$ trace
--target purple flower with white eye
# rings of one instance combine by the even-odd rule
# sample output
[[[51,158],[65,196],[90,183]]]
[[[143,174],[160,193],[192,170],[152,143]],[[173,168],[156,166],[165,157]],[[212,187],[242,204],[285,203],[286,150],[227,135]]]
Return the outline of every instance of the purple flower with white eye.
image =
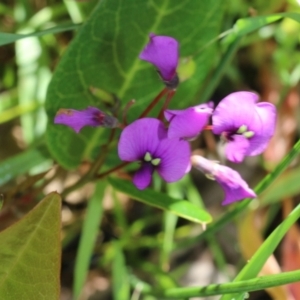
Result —
[[[211,161],[201,156],[195,155],[191,156],[192,165],[202,172],[210,179],[216,180],[221,186],[225,194],[225,198],[222,203],[222,205],[226,205],[247,198],[255,198],[256,194],[241,177],[238,172],[226,166],[221,165],[214,161]]]
[[[135,121],[129,125],[123,130],[118,143],[118,154],[121,160],[129,162],[140,161],[141,165],[140,169],[134,174],[133,182],[137,188],[141,190],[144,189],[150,185],[153,173],[155,169],[166,182],[175,182],[182,178],[190,169],[190,147],[188,142],[177,139],[167,139],[167,130],[162,122],[153,118],[143,118]]]
[[[228,160],[238,163],[242,161],[245,156],[254,156],[262,153],[265,149],[270,139],[273,135],[275,130],[276,116],[276,109],[274,105],[270,103],[264,102],[257,103],[259,98],[257,94],[250,92],[243,91],[233,93],[225,97],[216,108],[212,117],[213,129],[213,133],[222,135],[225,139],[227,143],[225,150],[225,153]]]
[[[164,113],[165,117],[169,123],[168,136],[170,138],[180,138],[191,139],[196,137],[203,129],[208,123],[211,115],[213,111],[213,102],[208,103],[199,105],[198,106],[190,107],[184,110],[166,110]]]
[[[54,124],[62,124],[72,128],[78,134],[82,128],[86,126],[97,127],[101,127],[114,128],[118,126],[118,120],[111,116],[106,114],[97,108],[93,107],[89,107],[84,110],[64,109],[60,109],[57,113],[54,119]]]
[[[157,36],[152,33],[149,34],[150,40],[149,42],[142,51],[139,56],[139,58],[148,62],[154,65],[157,69],[161,77],[168,88],[173,89],[177,87],[179,83],[179,79],[176,70],[178,64],[179,56],[179,45],[176,39],[166,36]]]

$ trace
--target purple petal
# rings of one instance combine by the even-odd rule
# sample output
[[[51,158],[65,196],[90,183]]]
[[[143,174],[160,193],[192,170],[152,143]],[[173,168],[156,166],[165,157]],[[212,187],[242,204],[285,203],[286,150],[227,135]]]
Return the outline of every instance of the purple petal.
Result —
[[[142,190],[149,186],[151,182],[152,178],[152,174],[154,170],[154,167],[149,163],[144,163],[139,170],[138,169],[134,175],[133,180],[134,185],[139,189]]]
[[[189,143],[185,141],[176,139],[165,139],[162,140],[153,156],[155,158],[160,158],[161,162],[157,168],[159,174],[165,181],[169,182],[173,182],[178,180],[182,178],[191,168],[190,162],[190,158],[191,152]]]
[[[221,165],[214,161],[211,161],[203,157],[196,155],[192,155],[191,159],[193,166],[205,174],[215,179],[221,186],[225,193],[225,198],[222,203],[224,205],[249,197],[252,198],[256,197],[255,193],[241,177],[238,172],[226,166]]]
[[[141,53],[140,52],[139,58],[143,60],[147,61],[153,64],[159,71],[164,81],[169,81],[173,78],[176,73],[176,69],[178,64],[179,55],[178,48],[178,42],[174,38],[166,36],[157,36],[153,34],[149,34],[150,40]]]
[[[246,154],[250,144],[249,139],[246,138],[242,135],[234,135],[230,138],[233,140],[228,141],[226,145],[225,152],[226,158],[230,161],[235,162],[233,163],[238,163],[242,162]]]
[[[225,195],[225,199],[223,200],[222,205],[226,205],[247,198],[255,198],[256,194],[255,193],[242,178],[239,173],[232,169],[226,166],[218,165],[215,171],[214,175],[216,180],[221,186],[224,191]]]
[[[256,134],[251,138],[249,139],[250,145],[247,151],[246,155],[253,156],[260,154],[265,150],[267,146],[270,139],[274,134],[276,123],[276,109],[274,105],[270,103],[265,102],[261,102],[256,105],[257,119],[258,117],[259,121],[253,123],[250,129]]]
[[[201,156],[197,155],[192,155],[191,158],[192,165],[206,175],[213,176],[214,172],[215,166],[217,163],[216,161],[212,161],[205,158]]]
[[[179,111],[180,110],[169,110],[165,111],[165,117],[170,123],[168,131],[168,138],[192,138],[198,135],[202,131],[204,127],[208,122],[213,110],[208,104],[202,104],[202,105],[191,107],[187,109]]]
[[[235,132],[243,125],[250,126],[253,121],[255,113],[256,102],[258,101],[258,95],[251,92],[246,92],[242,91],[233,93],[227,96],[223,99],[221,101],[214,111],[212,118],[213,128],[213,132],[216,134],[221,134],[224,132]]]
[[[93,107],[88,107],[87,109],[79,111],[72,109],[60,109],[57,113],[54,119],[54,124],[62,124],[71,127],[75,132],[79,133],[82,128],[86,126],[96,127],[100,126],[104,127],[113,128],[117,126],[118,120],[115,118],[106,114],[97,108]]]
[[[160,140],[167,137],[167,131],[164,126],[162,122],[156,119],[152,118],[143,118],[135,121],[126,127],[122,132],[119,140],[118,147],[118,154],[121,160],[126,161],[131,161],[142,160],[147,151],[152,154],[156,151],[159,144]]]

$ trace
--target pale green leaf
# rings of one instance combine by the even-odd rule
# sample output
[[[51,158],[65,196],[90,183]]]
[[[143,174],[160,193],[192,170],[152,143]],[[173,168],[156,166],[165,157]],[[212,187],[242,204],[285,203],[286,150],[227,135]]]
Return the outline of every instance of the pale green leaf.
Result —
[[[0,275],[0,299],[11,300],[21,299],[24,300],[48,300],[59,299],[60,293],[61,235],[61,201],[60,196],[56,193],[51,193],[46,197],[30,212],[21,220],[7,229],[0,233],[0,258],[1,262]]]

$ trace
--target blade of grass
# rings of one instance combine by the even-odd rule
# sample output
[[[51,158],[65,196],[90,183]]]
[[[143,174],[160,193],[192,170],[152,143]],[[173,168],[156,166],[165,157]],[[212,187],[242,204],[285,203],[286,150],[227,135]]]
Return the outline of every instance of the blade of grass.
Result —
[[[200,287],[196,287],[176,288],[168,289],[162,294],[164,295],[159,294],[160,299],[178,299],[194,297],[204,297],[245,291],[246,288],[248,292],[252,291],[256,291],[261,290],[272,287],[286,284],[300,280],[300,271],[298,270],[296,271],[288,272],[284,272],[284,273],[266,276],[262,276],[257,278],[246,280],[229,283],[219,284],[213,284],[208,286]],[[146,284],[140,285],[143,286],[143,293],[152,294],[151,287]],[[237,298],[229,298],[232,300]],[[247,293],[243,293],[244,296]]]
[[[266,240],[244,268],[242,270],[235,279],[234,282],[222,284],[215,284],[204,287],[174,288],[165,290],[164,293],[159,297],[170,299],[168,298],[175,299],[185,297],[200,297],[216,295],[224,295],[220,300],[243,300],[245,296],[248,292],[254,291],[298,281],[300,280],[300,270],[255,278],[261,269],[267,259],[273,252],[289,229],[300,217],[300,203],[289,215],[272,233]],[[144,291],[146,293],[155,294],[155,292],[146,287]],[[241,293],[239,294],[231,294],[233,293]]]
[[[74,299],[78,299],[84,284],[89,267],[92,254],[100,224],[102,217],[103,210],[102,203],[107,182],[101,179],[96,185],[93,197],[89,201],[85,218],[82,229],[79,246],[76,258],[75,264],[74,283],[73,287]]]
[[[178,218],[177,216],[169,212],[165,212],[164,215],[164,224],[163,237],[163,241],[160,254],[160,266],[162,270],[167,271],[169,270],[170,264],[169,266],[171,254],[173,247],[174,237],[174,233]]]
[[[28,103],[30,104],[21,105],[17,105],[4,111],[0,112],[0,124],[7,122],[15,118],[20,117],[20,116],[36,110],[40,107],[40,105],[36,103]]]
[[[114,256],[112,268],[112,277],[113,299],[117,300],[130,299],[130,291],[129,278],[128,273],[126,268],[125,259],[124,255],[118,242],[114,242],[113,246],[114,250]]]
[[[259,272],[262,268],[268,258],[274,251],[286,233],[293,224],[299,219],[300,215],[300,203],[289,215],[272,233],[265,241],[261,246],[256,252],[250,260],[239,273],[234,280],[235,281],[243,280],[252,278],[257,276]],[[230,299],[242,300],[243,295],[235,294],[231,294],[225,296],[220,299],[223,300],[232,300]],[[250,291],[246,285],[244,292]],[[278,285],[281,284],[279,279]]]
[[[74,30],[79,28],[81,24],[61,24],[45,30],[34,32],[27,34],[15,34],[0,32],[0,46],[6,45],[15,42],[15,41],[29,37],[38,37],[49,34],[54,34],[62,32]]]

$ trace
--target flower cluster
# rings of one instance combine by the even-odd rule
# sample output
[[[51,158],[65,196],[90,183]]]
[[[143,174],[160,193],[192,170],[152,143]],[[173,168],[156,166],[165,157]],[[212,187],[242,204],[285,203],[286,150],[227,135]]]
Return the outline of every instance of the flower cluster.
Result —
[[[216,180],[224,191],[225,197],[222,204],[228,204],[246,198],[252,198],[257,197],[255,193],[235,170],[191,153],[189,141],[194,139],[205,129],[211,129],[213,133],[220,136],[225,145],[225,155],[228,160],[237,163],[242,162],[246,156],[253,156],[261,154],[265,149],[270,139],[274,134],[276,118],[276,110],[273,104],[265,102],[258,102],[259,98],[255,93],[245,91],[235,92],[227,96],[214,108],[213,102],[206,103],[180,110],[169,110],[167,107],[179,84],[179,78],[176,71],[179,59],[179,44],[173,37],[150,35],[150,40],[140,54],[139,58],[154,65],[166,87],[153,101],[137,120],[128,125],[119,123],[116,117],[107,114],[94,107],[79,111],[71,109],[60,109],[55,118],[54,123],[69,126],[78,133],[84,126],[99,126],[113,128],[119,127],[123,129],[118,142],[118,155],[121,160],[127,162],[139,161],[140,166],[133,176],[133,183],[139,189],[144,189],[151,184],[152,175],[155,170],[167,182],[174,182],[179,180],[191,169],[191,165],[205,174],[208,178]],[[154,118],[146,117],[151,108],[166,94],[165,103],[158,117]]]

